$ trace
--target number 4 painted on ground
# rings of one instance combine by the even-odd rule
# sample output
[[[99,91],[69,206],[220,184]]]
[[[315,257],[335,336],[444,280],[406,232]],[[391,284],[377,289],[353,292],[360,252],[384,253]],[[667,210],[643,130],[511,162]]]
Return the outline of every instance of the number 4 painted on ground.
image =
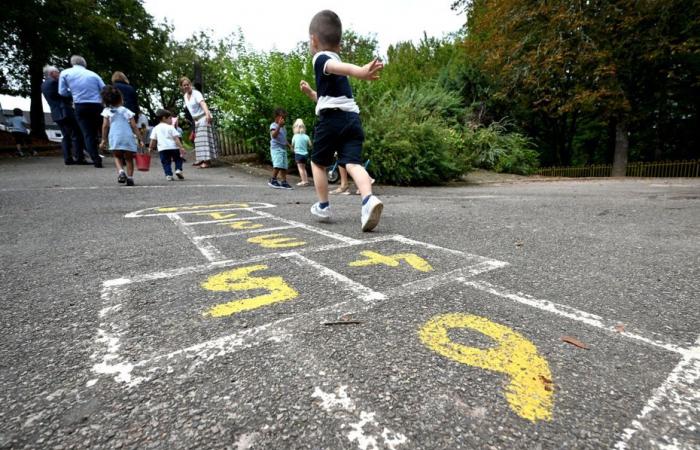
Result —
[[[424,259],[415,254],[407,253],[388,255],[383,255],[377,252],[371,251],[364,251],[360,253],[368,259],[355,261],[348,264],[352,267],[362,267],[374,265],[385,265],[391,267],[397,267],[400,265],[400,261],[403,260],[414,269],[423,272],[428,272],[433,270],[432,266]]]

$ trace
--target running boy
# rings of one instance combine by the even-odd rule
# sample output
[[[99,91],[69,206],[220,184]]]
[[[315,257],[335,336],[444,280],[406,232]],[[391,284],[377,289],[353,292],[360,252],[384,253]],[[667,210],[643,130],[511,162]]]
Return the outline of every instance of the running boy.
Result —
[[[274,121],[270,126],[270,149],[273,168],[272,176],[267,185],[276,189],[285,189],[292,190],[292,186],[288,184],[286,177],[288,166],[288,159],[287,150],[290,146],[286,138],[286,131],[284,127],[287,114],[286,110],[277,107],[274,112]],[[276,180],[279,173],[281,181]]]
[[[382,202],[372,194],[371,180],[362,163],[361,153],[364,135],[359,116],[359,109],[353,98],[348,76],[352,76],[363,80],[377,80],[384,64],[377,59],[361,67],[341,61],[338,55],[342,33],[342,25],[338,16],[333,11],[325,10],[316,14],[312,19],[309,27],[310,41],[317,91],[312,90],[305,80],[300,81],[300,90],[316,103],[316,113],[319,118],[315,130],[313,150],[311,156],[313,177],[319,201],[311,207],[311,213],[323,221],[330,221],[331,213],[328,197],[328,184],[325,169],[333,163],[334,152],[338,152],[338,163],[345,167],[359,189],[362,197],[361,220],[362,231],[370,231],[378,225],[383,208]]]
[[[178,179],[183,180],[184,176],[182,172],[183,166],[183,161],[181,154],[185,151],[178,132],[171,124],[171,119],[172,115],[168,110],[160,109],[156,113],[156,117],[159,122],[153,129],[150,136],[150,149],[152,150],[157,147],[162,165],[166,176],[166,180],[173,181],[172,162],[174,162],[176,168],[175,175]]]

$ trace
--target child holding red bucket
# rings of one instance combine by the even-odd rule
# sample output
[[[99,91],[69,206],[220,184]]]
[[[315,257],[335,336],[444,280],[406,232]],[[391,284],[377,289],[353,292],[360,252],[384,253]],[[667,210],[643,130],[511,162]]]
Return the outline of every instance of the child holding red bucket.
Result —
[[[181,156],[185,151],[178,132],[171,123],[172,114],[168,110],[160,109],[156,112],[156,117],[160,122],[153,128],[150,138],[150,149],[152,150],[157,147],[162,165],[166,176],[166,180],[173,181],[172,162],[175,162],[175,175],[178,179],[183,180],[184,176],[182,172],[183,166],[183,160]]]

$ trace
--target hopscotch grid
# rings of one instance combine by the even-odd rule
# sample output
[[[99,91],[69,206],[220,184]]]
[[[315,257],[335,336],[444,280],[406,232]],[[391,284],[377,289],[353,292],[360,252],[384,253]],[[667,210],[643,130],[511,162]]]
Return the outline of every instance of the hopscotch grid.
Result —
[[[268,340],[275,339],[284,334],[289,334],[288,327],[278,327],[293,320],[294,323],[312,317],[318,317],[340,309],[354,306],[355,310],[367,310],[373,308],[377,303],[388,299],[388,296],[353,280],[346,276],[302,255],[301,253],[312,253],[384,242],[400,242],[406,244],[399,235],[373,237],[364,241],[356,241],[348,243],[337,243],[320,247],[258,256],[238,261],[216,261],[208,264],[143,275],[131,278],[121,278],[105,281],[103,285],[103,292],[111,292],[103,299],[114,303],[113,297],[118,289],[122,289],[131,284],[154,280],[171,278],[190,273],[204,272],[225,267],[266,260],[272,257],[296,260],[299,264],[311,266],[324,276],[348,286],[350,290],[358,294],[357,298],[342,301],[298,314],[293,318],[283,319],[265,324],[250,330],[246,330],[200,343],[162,355],[157,355],[131,363],[120,363],[109,365],[105,361],[118,360],[118,352],[106,352],[107,357],[100,366],[101,373],[118,374],[115,378],[133,385],[149,378],[137,377],[132,379],[131,372],[136,367],[141,368],[158,361],[171,359],[180,355],[188,355],[194,352],[216,350],[216,356],[226,354],[238,347],[249,348],[252,344],[244,342],[246,338],[256,336],[269,329]],[[480,261],[473,265],[460,269],[461,274],[481,273],[486,270],[492,270],[508,264],[479,256]],[[421,280],[424,286],[436,286],[449,282],[451,277],[441,274]],[[104,316],[121,312],[122,304],[112,305],[103,308]],[[102,323],[98,335],[105,327],[119,330],[126,328],[118,324]],[[111,348],[118,349],[120,333],[113,333],[108,336],[117,342],[111,342]],[[407,240],[409,245],[419,245],[418,241]],[[436,245],[429,248],[450,251]],[[392,290],[393,295],[398,294],[401,288]],[[224,348],[226,344],[232,345],[230,351]],[[413,291],[418,284],[410,284]]]

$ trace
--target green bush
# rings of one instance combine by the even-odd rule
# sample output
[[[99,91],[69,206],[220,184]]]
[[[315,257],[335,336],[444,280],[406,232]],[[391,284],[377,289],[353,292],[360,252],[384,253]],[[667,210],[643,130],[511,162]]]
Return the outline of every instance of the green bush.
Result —
[[[372,161],[369,170],[372,176],[383,182],[398,185],[430,185],[443,183],[461,176],[470,166],[470,159],[466,151],[459,121],[465,115],[457,96],[437,86],[424,86],[410,87],[397,92],[386,92],[376,98],[363,115],[366,138],[364,149],[366,157]]]
[[[538,154],[532,147],[532,143],[528,137],[516,132],[509,132],[504,125],[498,122],[494,122],[487,127],[478,127],[467,132],[465,139],[468,147],[473,154],[475,165],[482,168],[502,172],[526,175],[533,173],[539,165]]]

